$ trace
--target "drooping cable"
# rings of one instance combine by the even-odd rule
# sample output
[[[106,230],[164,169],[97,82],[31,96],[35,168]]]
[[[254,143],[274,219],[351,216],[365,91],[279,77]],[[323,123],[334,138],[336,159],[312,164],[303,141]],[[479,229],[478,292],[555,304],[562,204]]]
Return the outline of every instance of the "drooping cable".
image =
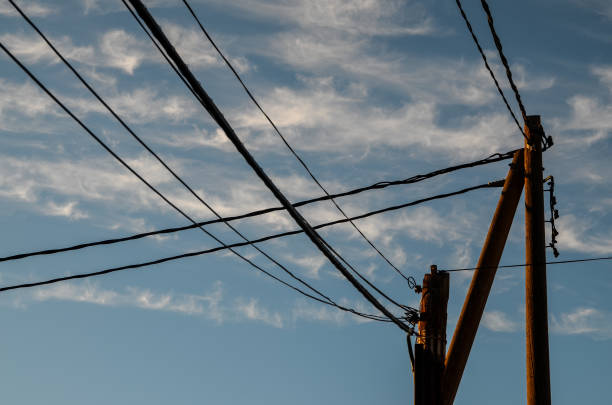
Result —
[[[147,9],[140,0],[129,0],[135,10],[184,77],[199,96],[203,106],[217,123],[230,141],[261,180],[288,212],[295,222],[300,226],[311,241],[334,266],[374,307],[390,319],[402,330],[408,331],[409,327],[396,317],[386,308],[353,276],[327,247],[320,236],[291,204],[265,172],[246,148],[229,123],[184,62]]]
[[[0,292],[16,289],[27,288],[44,285],[75,279],[79,279],[107,274],[120,271],[145,267],[177,260],[185,258],[198,256],[218,252],[227,249],[232,249],[240,247],[247,246],[251,243],[261,243],[276,238],[298,234],[303,232],[302,229],[264,237],[250,241],[238,242],[223,246],[219,246],[203,250],[185,253],[142,263],[116,267],[94,272],[77,274],[68,276],[55,278],[39,282],[27,283],[10,286],[0,287]],[[326,301],[302,291],[295,287],[272,275],[271,276],[276,280],[311,299],[346,310],[337,304]],[[503,183],[503,179],[499,181],[485,184],[465,189],[452,193],[447,193],[446,196],[462,194],[472,190],[485,188],[496,187]],[[411,324],[415,322],[415,309],[396,304],[406,310],[406,316],[401,318]],[[318,225],[313,228],[319,229],[340,223],[348,222],[347,218]],[[351,221],[373,215],[374,211],[350,218]],[[401,206],[398,206],[376,211],[379,213],[395,209]],[[429,197],[427,200],[443,198],[441,194],[440,196]],[[403,206],[415,205],[417,201],[405,204]],[[451,271],[470,270],[468,269],[457,269]],[[355,311],[348,309],[350,313]]]
[[[177,260],[216,252],[225,249],[229,249],[249,245],[249,242],[240,242],[225,246],[220,246],[206,250],[181,254],[141,263],[115,267],[93,272],[75,274],[68,276],[54,278],[41,281],[12,285],[0,287],[0,292],[28,288],[37,287],[71,280],[87,278],[104,275],[116,272],[141,268],[154,265]],[[367,314],[338,304],[334,302],[330,302],[305,292],[294,286],[272,275],[274,279],[286,286],[307,297],[323,304],[335,307],[343,311],[349,312],[359,316],[378,321],[390,322],[389,320],[377,315]]]
[[[305,170],[318,187],[330,198],[330,201],[345,218],[349,218],[345,212],[334,199],[330,197],[330,194],[327,190],[315,176],[310,168],[289,143],[278,127],[262,107],[245,83],[237,71],[212,38],[205,28],[187,0],[182,0],[204,35],[226,64],[240,84],[248,96],[262,114],[291,153]],[[358,233],[394,271],[407,281],[411,285],[416,283],[412,276],[406,276],[362,231],[353,221],[348,221]],[[353,271],[361,277],[360,273],[353,269]]]
[[[222,245],[222,248],[229,246],[223,242],[204,228],[198,225],[195,221],[160,192],[111,149],[64,104],[15,56],[0,41],[0,47],[29,77],[59,106],[104,149],[151,190],[156,194],[165,202],[187,219],[196,227],[200,229],[216,241]],[[259,266],[251,260],[230,248],[229,248],[235,255],[258,270],[277,281],[288,286],[290,285]],[[311,296],[295,286],[290,287],[308,297]],[[319,292],[313,286],[308,286],[312,291],[326,298],[326,296]],[[328,299],[330,304],[336,305],[333,300]],[[248,240],[245,244],[252,244]],[[309,283],[302,281],[303,285]],[[62,282],[63,279],[57,280]]]
[[[170,228],[160,231],[153,231],[129,236],[121,238],[109,239],[102,241],[86,243],[63,248],[44,250],[17,254],[0,258],[0,262],[10,261],[23,259],[29,257],[43,255],[49,255],[82,249],[95,246],[108,245],[139,239],[150,236],[173,232],[177,231],[180,228]],[[350,220],[354,221],[383,213],[397,210],[417,205],[422,203],[454,196],[462,194],[479,189],[498,187],[502,187],[504,179],[497,181],[462,189],[454,192],[446,193],[433,196],[398,205],[393,206],[364,213],[350,218]],[[278,238],[295,235],[305,232],[301,229],[284,232],[256,239],[249,241],[252,243],[259,243]],[[349,222],[347,218],[324,223],[314,226],[315,229],[320,229]],[[218,219],[197,223],[202,226],[220,222]],[[230,221],[238,217],[226,217],[225,220]],[[245,246],[242,243],[237,246]],[[181,228],[183,231],[186,227]],[[191,225],[191,229],[195,226]]]
[[[274,128],[285,144],[306,170],[310,176],[332,202],[345,218],[349,219],[346,214],[333,199],[328,192],[315,177],[309,168],[288,143],[277,127],[256,100],[232,65],[222,52],[217,46],[204,28],[188,3],[185,4],[196,20],[202,30],[219,54],[230,68],[239,81],[246,92],[266,118]],[[409,287],[419,293],[419,287],[416,281],[413,277],[406,277],[363,233],[351,220],[352,225],[357,231],[407,282]],[[397,305],[396,301],[389,299],[388,295],[375,286],[368,280],[357,270],[346,261],[341,255],[334,251],[334,254],[354,272],[357,276],[363,280],[380,294],[391,302]],[[174,71],[178,73],[176,68],[166,54],[152,37],[148,30],[142,24],[138,18],[138,23],[150,39],[154,42],[157,49],[161,52],[163,56],[171,65]],[[183,76],[179,74],[180,78],[188,87],[191,92],[195,94],[193,88],[188,84]],[[134,12],[128,7],[131,14],[135,17]],[[400,305],[403,310],[406,306]],[[325,244],[332,250],[330,245]],[[195,97],[200,100],[198,96]],[[268,256],[262,252],[266,257]],[[254,247],[259,250],[255,245]],[[122,0],[125,4],[125,0]]]
[[[522,127],[512,109],[493,71],[488,62],[488,60],[481,46],[479,41],[474,32],[471,24],[464,10],[460,0],[456,0],[456,3],[469,31],[476,46],[484,62],[485,66],[491,77],[494,82],[499,94],[500,94],[506,107],[513,119],[522,135],[527,139],[527,137]]]
[[[177,227],[166,228],[117,238],[107,239],[99,241],[82,243],[62,248],[49,249],[31,252],[22,253],[0,257],[0,262],[22,259],[33,256],[54,254],[102,245],[107,245],[135,240],[151,236],[179,232],[222,222],[229,222],[249,218],[274,212],[284,210],[284,207],[272,207],[234,216],[225,217],[222,219],[216,219],[198,222],[193,224]],[[370,186],[352,190],[334,195],[336,197],[351,195],[370,190],[376,190],[391,186],[405,184],[409,184],[429,178],[430,174],[437,174],[447,173],[449,169],[442,169],[430,173],[426,175],[418,175],[404,180],[380,182]],[[503,154],[496,154],[495,160],[488,160],[489,158],[474,162],[453,167],[452,169],[471,167],[476,163],[480,165],[484,162],[491,163],[512,157],[514,151]],[[440,198],[445,198],[456,194],[452,193],[418,200],[405,206],[399,207],[402,208],[418,204]],[[294,208],[320,201],[327,200],[327,196],[317,198],[303,201],[293,204]],[[351,220],[356,220],[354,216]],[[462,189],[459,193],[463,193]]]
[[[13,0],[9,0],[15,9],[38,34],[53,51],[57,56],[89,91],[139,144],[159,162],[186,190],[235,233],[245,241],[249,241],[246,237],[221,217],[217,211],[194,191],[173,169],[169,167],[163,159],[144,142],[132,129],[105,101],[91,86],[73,66],[57,49],[46,36],[38,27]],[[280,268],[292,278],[323,298],[331,302],[332,300],[328,297],[308,284],[271,256],[256,245],[251,246],[269,260]],[[190,219],[195,228],[196,222]],[[205,232],[210,236],[213,237],[209,232]],[[217,238],[213,238],[218,242],[221,243]],[[201,226],[196,227],[201,228]]]

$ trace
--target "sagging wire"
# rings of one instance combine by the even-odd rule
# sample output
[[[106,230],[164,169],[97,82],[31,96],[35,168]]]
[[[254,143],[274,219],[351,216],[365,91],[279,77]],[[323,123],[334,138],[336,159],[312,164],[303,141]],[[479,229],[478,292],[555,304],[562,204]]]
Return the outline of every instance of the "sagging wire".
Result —
[[[556,237],[560,234],[556,228],[555,224],[555,220],[559,218],[559,211],[555,207],[557,203],[556,198],[554,194],[555,188],[554,177],[551,175],[544,179],[544,183],[548,184],[549,188],[544,190],[549,192],[549,197],[550,219],[546,221],[551,224],[551,243],[546,246],[551,248],[553,252],[554,257],[559,257],[559,252],[556,247],[557,242]]]

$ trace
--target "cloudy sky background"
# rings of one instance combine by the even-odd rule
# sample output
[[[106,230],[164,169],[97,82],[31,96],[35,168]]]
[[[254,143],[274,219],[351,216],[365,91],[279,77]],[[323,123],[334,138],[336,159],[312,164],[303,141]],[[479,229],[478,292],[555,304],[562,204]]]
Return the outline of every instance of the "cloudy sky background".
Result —
[[[0,294],[3,397],[10,403],[88,404],[179,403],[407,403],[413,394],[405,337],[396,327],[361,320],[305,299],[253,269],[229,253],[219,253],[104,277]],[[395,180],[522,147],[522,138],[494,88],[453,1],[394,1],[205,0],[192,2],[197,13],[286,137],[331,193],[387,180]],[[606,1],[491,2],[497,28],[529,114],[539,114],[556,145],[544,155],[545,175],[555,175],[561,217],[558,222],[560,259],[612,255],[610,157],[612,122],[612,6]],[[7,56],[0,56],[0,187],[2,256],[185,224],[183,219],[106,153],[29,80]],[[223,216],[278,205],[172,71],[119,1],[23,1],[18,2],[91,84],[153,149]],[[549,266],[549,307],[553,402],[602,401],[611,376],[612,311],[610,263]],[[406,273],[420,280],[431,264],[446,268],[474,266],[500,191],[493,188],[359,221],[362,230]],[[292,202],[322,195],[249,100],[178,0],[145,2],[252,153]],[[73,76],[5,0],[0,1],[0,40],[35,72],[41,80],[123,158],[190,215],[202,220],[214,217],[131,138]],[[499,271],[457,398],[456,404],[524,403],[524,281],[522,269]],[[215,242],[198,230],[120,245],[0,264],[0,282],[3,286],[143,261],[216,246]],[[340,303],[366,311],[373,311],[302,235],[261,244],[265,251]],[[503,178],[509,167],[503,162],[435,178],[415,185],[396,187],[338,200],[350,215]],[[416,306],[419,299],[350,226],[340,225],[321,232],[329,242],[382,289],[405,304]],[[276,213],[236,223],[250,239],[296,228],[288,215]],[[466,11],[514,107],[478,1],[465,1]],[[524,263],[523,213],[519,208],[502,263]],[[449,309],[449,341],[471,274],[452,273]],[[320,203],[299,209],[314,224],[341,218],[331,203]],[[286,275],[251,248],[238,250],[280,278]],[[227,243],[240,240],[221,225],[208,228]]]

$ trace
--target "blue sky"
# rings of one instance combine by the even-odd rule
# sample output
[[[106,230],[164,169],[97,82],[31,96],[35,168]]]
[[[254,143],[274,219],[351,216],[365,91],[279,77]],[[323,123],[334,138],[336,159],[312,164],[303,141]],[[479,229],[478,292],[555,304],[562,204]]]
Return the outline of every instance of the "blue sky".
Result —
[[[15,404],[192,404],[281,403],[404,404],[411,401],[413,388],[404,334],[394,326],[361,320],[306,299],[261,274],[229,253],[218,253],[104,277],[0,294],[0,377],[4,401]],[[196,12],[292,145],[331,193],[389,180],[394,180],[522,147],[522,138],[498,95],[453,1],[281,0],[192,1]],[[546,131],[556,143],[544,156],[545,175],[556,176],[560,259],[612,255],[611,139],[612,129],[612,3],[604,0],[535,1],[491,2],[497,28],[529,114],[540,114]],[[186,224],[184,220],[117,163],[46,97],[4,54],[0,58],[0,242],[2,256]],[[147,143],[223,216],[242,213],[278,204],[172,72],[119,1],[20,1],[20,5],[87,79]],[[612,275],[609,262],[548,266],[552,398],[554,403],[601,402],[606,395],[612,357]],[[420,280],[432,263],[444,268],[475,266],[500,190],[484,190],[362,220],[357,224],[404,272]],[[148,0],[146,4],[254,156],[293,202],[322,194],[251,103],[179,1]],[[524,270],[499,270],[456,400],[456,404],[525,403]],[[0,39],[108,144],[191,216],[204,220],[213,216],[193,198],[115,122],[6,2],[0,1]],[[0,263],[0,282],[3,286],[126,264],[217,246],[199,230],[182,233],[60,255]],[[307,281],[347,306],[374,312],[303,235],[263,243],[261,247]],[[337,200],[351,215],[503,178],[508,164],[504,162],[442,176],[415,185],[395,187]],[[419,298],[349,226],[340,225],[321,232],[329,242],[386,292],[406,305],[417,306]],[[465,0],[465,8],[511,103],[515,107],[478,0]],[[236,223],[250,239],[296,228],[288,215],[276,213]],[[524,215],[519,207],[502,261],[507,264],[524,262]],[[448,334],[450,338],[472,274],[452,273]],[[313,225],[341,217],[331,204],[320,203],[299,209]],[[279,277],[286,275],[248,247],[239,251]],[[208,229],[229,244],[239,239],[220,225]]]

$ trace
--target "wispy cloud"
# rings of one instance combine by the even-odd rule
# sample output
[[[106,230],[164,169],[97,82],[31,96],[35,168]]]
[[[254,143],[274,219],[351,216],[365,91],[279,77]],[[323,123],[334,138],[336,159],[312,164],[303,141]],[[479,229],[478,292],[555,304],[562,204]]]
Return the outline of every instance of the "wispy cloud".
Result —
[[[236,305],[236,310],[247,319],[250,320],[262,322],[265,324],[279,328],[283,328],[283,316],[278,312],[273,312],[269,311],[260,305],[257,299],[251,299],[246,301],[239,299]]]
[[[516,322],[511,320],[506,313],[496,310],[490,311],[485,311],[482,321],[484,327],[494,332],[514,332],[520,330],[520,325]]]
[[[33,293],[33,299],[40,301],[54,300],[80,302],[106,306],[127,307],[135,307],[143,309],[163,311],[202,316],[220,322],[224,320],[224,315],[220,308],[220,304],[223,297],[222,283],[216,282],[211,292],[201,295],[164,293],[155,293],[147,289],[133,288],[126,288],[122,293],[114,290],[101,289],[96,284],[88,283],[81,284],[65,283],[38,289]]]
[[[560,249],[567,249],[585,253],[600,254],[612,254],[612,234],[606,230],[597,232],[594,228],[594,224],[589,220],[578,217],[568,214],[559,219],[558,224],[558,228],[560,231],[558,238]]]
[[[248,11],[249,15],[267,19],[281,20],[291,25],[296,25],[311,30],[319,30],[324,29],[342,31],[350,34],[391,36],[402,35],[422,35],[429,34],[434,31],[432,20],[427,14],[425,9],[418,2],[406,2],[395,0],[390,0],[383,3],[371,1],[322,0],[307,1],[291,0],[287,1],[277,0],[270,1],[256,0],[240,0],[222,4]]]
[[[132,34],[123,29],[110,29],[98,35],[96,42],[92,44],[80,45],[75,44],[71,38],[66,36],[50,37],[50,40],[66,58],[83,65],[98,68],[110,68],[117,69],[129,75],[133,75],[136,69],[146,63],[164,64],[166,63],[150,41]],[[169,38],[188,63],[195,68],[205,68],[213,66],[221,66],[222,62],[212,47],[202,38],[202,34],[194,28],[184,28],[171,22],[165,22],[164,28]],[[4,33],[0,37],[10,50],[27,63],[48,63],[52,64],[61,63],[59,59],[42,39],[35,34],[20,34]],[[241,68],[244,72],[249,69],[249,62],[243,57],[238,59]]]
[[[572,311],[560,314],[559,316],[551,315],[550,323],[553,332],[566,335],[585,335],[597,340],[605,340],[612,339],[612,314],[592,307],[579,307]]]
[[[57,11],[41,2],[30,0],[23,0],[18,4],[23,11],[29,15],[35,17],[45,17],[56,12]],[[14,17],[19,16],[18,12],[14,8],[14,7],[7,2],[2,2],[0,5],[0,15]]]

